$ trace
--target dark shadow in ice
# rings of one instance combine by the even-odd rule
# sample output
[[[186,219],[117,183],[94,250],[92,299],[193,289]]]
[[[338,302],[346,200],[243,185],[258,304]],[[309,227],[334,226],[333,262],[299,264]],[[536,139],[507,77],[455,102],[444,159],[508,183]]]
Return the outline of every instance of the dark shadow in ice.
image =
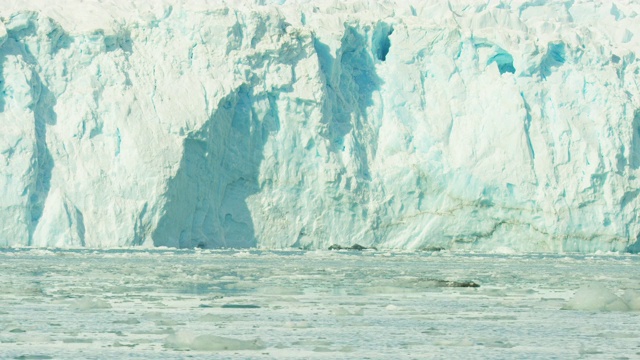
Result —
[[[368,123],[367,109],[374,104],[373,97],[374,93],[380,89],[383,83],[382,79],[377,75],[373,54],[379,57],[381,61],[386,58],[390,45],[388,37],[392,30],[389,26],[386,32],[382,29],[375,43],[377,49],[369,49],[367,37],[358,29],[347,25],[335,58],[331,54],[329,47],[318,39],[314,39],[314,46],[325,81],[325,97],[323,105],[323,121],[327,127],[327,131],[323,134],[330,142],[332,152],[345,151],[344,140],[348,134],[366,132],[373,126]],[[370,179],[368,164],[368,154],[364,151],[367,147],[359,142],[364,136],[353,136],[353,154],[360,160],[356,163],[362,164],[359,170],[360,177],[364,179]]]
[[[630,167],[636,171],[640,166],[640,109],[635,109],[634,116],[632,124],[632,138],[630,150]]]
[[[561,66],[565,63],[566,59],[566,52],[565,45],[562,41],[557,43],[549,43],[546,54],[543,57],[540,66],[540,72],[544,80],[545,79],[550,76],[555,69]]]
[[[0,45],[0,112],[4,112],[5,108],[5,99],[6,95],[5,88],[5,81],[3,73],[3,65],[5,61],[6,55],[6,47]]]
[[[56,124],[57,120],[57,116],[54,110],[56,103],[56,98],[49,90],[38,74],[34,70],[32,81],[33,86],[32,90],[36,93],[34,97],[35,103],[32,105],[34,113],[36,140],[36,151],[37,171],[35,179],[35,190],[29,199],[31,212],[31,218],[34,229],[43,212],[45,202],[50,190],[52,172],[54,165],[53,159],[47,145],[47,126]]]
[[[276,106],[276,95],[268,94],[254,95],[253,89],[247,85],[243,85],[221,100],[210,118],[200,130],[187,135],[183,142],[184,151],[177,174],[170,180],[165,194],[167,201],[157,227],[152,236],[155,245],[184,248],[250,248],[256,246],[255,229],[246,198],[259,191],[258,177],[264,149],[269,133],[279,131],[280,121]],[[253,107],[256,102],[267,104],[270,108],[266,116],[260,118]]]
[[[516,70],[514,66],[514,60],[512,55],[501,49],[498,49],[502,51],[500,51],[489,60],[488,65],[495,62],[498,67],[499,71],[501,75],[505,73],[515,73]]]
[[[48,39],[50,43],[50,47],[52,55],[56,55],[60,50],[64,49],[68,49],[74,41],[74,38],[67,33],[58,23],[51,19],[46,19],[49,21],[51,30],[47,35]]]
[[[120,49],[126,53],[133,53],[133,44],[130,31],[126,30],[122,31],[112,35],[104,35],[105,50],[108,52],[115,51]]]
[[[42,215],[45,202],[49,192],[52,172],[54,162],[47,145],[47,126],[57,124],[57,116],[55,112],[56,98],[47,86],[46,81],[42,79],[37,71],[39,65],[36,57],[24,43],[23,38],[36,35],[36,14],[29,14],[31,18],[24,26],[7,32],[7,38],[0,48],[0,93],[0,111],[4,111],[6,104],[4,99],[6,95],[5,80],[2,76],[3,70],[3,65],[6,60],[7,56],[14,56],[28,64],[31,71],[30,81],[32,102],[29,106],[34,115],[35,141],[34,166],[32,179],[34,179],[29,189],[28,206],[30,210],[31,224],[29,231],[29,242],[31,243],[32,236],[36,226]]]
[[[373,33],[372,42],[372,51],[376,58],[380,61],[385,61],[391,47],[390,36],[393,32],[393,27],[388,24],[384,22],[380,22],[376,27]]]
[[[376,73],[373,59],[367,48],[367,39],[354,28],[347,27],[341,43],[341,48],[337,50],[336,60],[340,66],[329,67],[333,72],[325,75],[327,79],[327,93],[331,100],[327,105],[331,108],[328,113],[331,117],[328,121],[331,139],[341,142],[345,135],[351,132],[359,124],[352,121],[352,114],[366,122],[367,116],[366,109],[373,104],[372,94],[380,88],[382,81]]]
[[[636,242],[626,247],[625,251],[628,253],[636,254],[640,254],[640,234],[639,234],[636,239]]]

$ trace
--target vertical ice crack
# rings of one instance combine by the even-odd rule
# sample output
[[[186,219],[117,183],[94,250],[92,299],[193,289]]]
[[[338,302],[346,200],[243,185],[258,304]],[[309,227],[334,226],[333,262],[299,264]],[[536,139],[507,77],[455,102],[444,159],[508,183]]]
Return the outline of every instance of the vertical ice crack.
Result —
[[[535,159],[535,153],[531,139],[530,132],[531,123],[532,119],[531,113],[531,109],[528,103],[525,98],[524,94],[521,92],[520,94],[523,101],[524,108],[526,112],[526,115],[524,123],[524,130],[531,159],[532,159],[532,163]]]

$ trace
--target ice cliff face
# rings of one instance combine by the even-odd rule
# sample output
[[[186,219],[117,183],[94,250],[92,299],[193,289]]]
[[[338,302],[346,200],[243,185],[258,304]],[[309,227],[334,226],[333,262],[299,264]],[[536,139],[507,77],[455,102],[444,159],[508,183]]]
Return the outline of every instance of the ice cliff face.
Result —
[[[176,0],[136,6],[126,1],[10,1],[0,9],[0,246],[72,246],[105,247],[140,245],[199,247],[327,248],[330,244],[375,246],[379,248],[416,249],[432,247],[490,250],[505,246],[518,251],[552,251],[639,250],[640,178],[640,117],[639,62],[634,51],[640,48],[640,6],[630,0],[613,3],[594,1],[361,1],[197,2]]]

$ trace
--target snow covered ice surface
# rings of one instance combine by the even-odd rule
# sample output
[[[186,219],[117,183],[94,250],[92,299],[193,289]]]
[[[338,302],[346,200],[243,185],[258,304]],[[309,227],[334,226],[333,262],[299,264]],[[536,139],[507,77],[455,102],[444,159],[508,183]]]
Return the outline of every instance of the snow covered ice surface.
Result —
[[[380,249],[418,249],[429,247],[486,251],[501,247],[519,251],[639,251],[640,224],[640,98],[637,51],[640,47],[639,4],[635,1],[451,1],[429,0],[275,1],[169,0],[147,1],[103,0],[2,0],[0,20],[0,246],[114,247],[136,245],[188,248],[240,247],[326,249],[330,244],[375,246]]]
[[[465,253],[309,252],[154,250],[142,251],[120,250],[7,250],[0,252],[0,273],[12,275],[0,277],[0,358],[207,358],[296,359],[305,358],[364,359],[467,358],[538,359],[560,358],[619,359],[640,357],[640,285],[640,258],[634,255],[477,255]],[[480,287],[456,287],[473,281]]]

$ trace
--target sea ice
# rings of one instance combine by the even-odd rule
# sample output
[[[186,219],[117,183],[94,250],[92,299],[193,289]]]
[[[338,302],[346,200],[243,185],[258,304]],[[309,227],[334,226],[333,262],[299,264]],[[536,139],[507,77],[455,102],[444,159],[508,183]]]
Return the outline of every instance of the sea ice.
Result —
[[[53,254],[27,249],[6,249],[0,252],[0,273],[9,275],[0,277],[0,358],[139,358],[320,359],[333,358],[412,359],[425,357],[453,359],[468,358],[470,353],[485,358],[568,359],[596,353],[608,358],[636,358],[638,350],[636,343],[640,335],[637,319],[640,267],[640,256],[624,255],[485,254],[451,253],[446,255],[417,252],[390,252],[387,257],[375,252],[326,252],[326,257],[299,251],[268,252],[253,250],[239,258],[234,251],[102,250],[52,250]],[[445,279],[462,285],[472,281],[479,287],[450,287],[426,279]],[[210,291],[184,292],[199,286]],[[127,291],[110,291],[125,286]]]
[[[264,349],[265,347],[261,340],[243,340],[218,336],[209,334],[201,335],[196,335],[185,332],[181,332],[168,336],[164,344],[170,348],[180,350],[211,351],[227,351],[250,350],[257,350]]]
[[[595,311],[640,311],[640,294],[639,290],[627,289],[622,296],[618,296],[603,284],[595,282],[584,286],[577,290],[573,298],[572,297],[564,307],[565,309]]]

